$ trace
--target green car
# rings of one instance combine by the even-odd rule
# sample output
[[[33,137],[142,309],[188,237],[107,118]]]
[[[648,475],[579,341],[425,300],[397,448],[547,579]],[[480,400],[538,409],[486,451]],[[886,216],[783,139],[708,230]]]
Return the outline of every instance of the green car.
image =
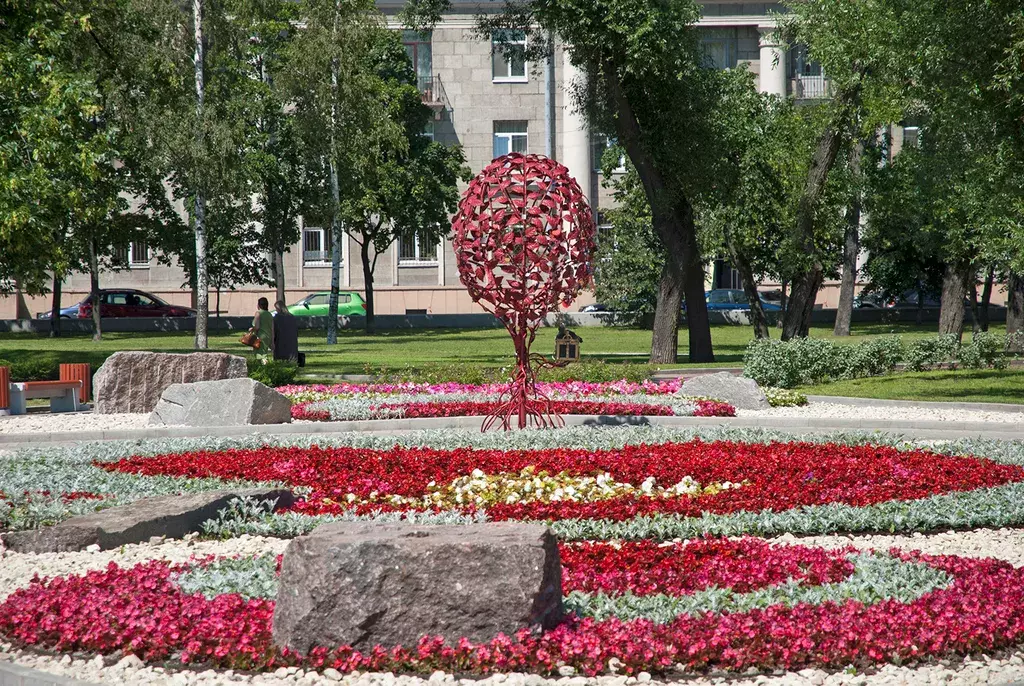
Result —
[[[295,316],[313,316],[324,317],[328,316],[330,293],[326,292],[312,294],[288,307],[288,311]],[[365,315],[365,302],[359,294],[354,292],[340,292],[338,296],[338,314],[344,316]]]

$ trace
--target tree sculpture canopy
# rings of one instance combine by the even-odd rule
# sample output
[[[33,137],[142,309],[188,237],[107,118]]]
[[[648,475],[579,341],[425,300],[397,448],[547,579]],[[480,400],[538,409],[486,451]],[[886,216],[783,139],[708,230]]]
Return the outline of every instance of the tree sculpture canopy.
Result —
[[[551,426],[561,421],[550,412],[550,400],[536,392],[534,364],[551,364],[539,355],[530,356],[530,347],[546,314],[572,302],[592,278],[590,260],[595,248],[595,226],[592,213],[579,185],[564,166],[544,156],[513,153],[495,159],[468,185],[453,221],[454,243],[460,278],[475,302],[494,314],[506,327],[514,341],[517,364],[507,397],[503,394],[498,410],[484,421],[484,430],[498,422],[508,430],[515,415],[519,428],[525,428],[530,420],[538,426]]]

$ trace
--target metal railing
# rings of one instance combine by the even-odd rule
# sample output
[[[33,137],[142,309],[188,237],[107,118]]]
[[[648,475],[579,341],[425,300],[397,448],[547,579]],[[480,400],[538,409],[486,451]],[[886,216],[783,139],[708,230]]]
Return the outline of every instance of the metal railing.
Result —
[[[794,96],[798,99],[823,99],[833,97],[831,80],[827,76],[821,75],[797,75],[794,80]]]
[[[331,260],[331,255],[330,251],[317,251],[303,250],[303,261],[304,265],[320,265],[329,264]]]
[[[418,86],[421,92],[423,103],[435,110],[442,111],[449,108],[449,102],[440,75],[435,74],[431,77],[421,78],[418,79]]]

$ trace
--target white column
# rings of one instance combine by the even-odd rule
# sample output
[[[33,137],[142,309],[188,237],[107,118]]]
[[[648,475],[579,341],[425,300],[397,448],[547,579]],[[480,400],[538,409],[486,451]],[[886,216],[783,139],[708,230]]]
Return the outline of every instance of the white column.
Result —
[[[345,288],[351,288],[351,261],[350,238],[348,234],[344,232],[342,240],[342,283]]]
[[[772,28],[760,28],[760,69],[759,88],[761,92],[773,94],[785,97],[787,93],[786,72],[786,51],[774,34],[776,29]]]
[[[561,129],[562,133],[562,155],[559,161],[567,167],[570,173],[577,181],[587,198],[593,200],[591,184],[592,164],[591,155],[590,134],[583,117],[576,109],[570,94],[574,84],[582,80],[583,76],[579,69],[570,62],[568,49],[563,49],[563,101]]]
[[[445,286],[445,266],[446,246],[446,242],[444,238],[441,238],[437,246],[438,276],[438,286]]]

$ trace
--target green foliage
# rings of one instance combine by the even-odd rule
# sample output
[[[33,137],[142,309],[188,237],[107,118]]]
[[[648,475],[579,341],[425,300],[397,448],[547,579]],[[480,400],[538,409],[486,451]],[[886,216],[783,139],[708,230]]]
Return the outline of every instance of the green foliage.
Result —
[[[1000,369],[1006,366],[1011,354],[1013,338],[978,332],[969,343],[961,344],[954,334],[916,340],[906,345],[899,336],[881,337],[854,345],[838,345],[827,339],[799,338],[784,342],[757,338],[749,344],[744,359],[744,374],[762,385],[783,388],[879,375],[890,373],[903,363],[908,371],[920,371],[945,366],[950,369],[960,366],[973,369],[990,368]]]
[[[808,400],[806,395],[800,392],[788,389],[775,387],[762,388],[771,407],[783,407],[802,406],[807,404]]]
[[[199,593],[211,599],[224,594],[234,593],[246,600],[255,598],[266,599],[275,599],[278,591],[277,556],[272,553],[249,558],[231,558],[219,559],[206,563],[196,563],[188,570],[173,577],[173,581],[179,586],[184,593],[190,595]]]
[[[58,355],[44,353],[11,362],[0,358],[0,366],[10,367],[11,373],[11,381],[32,381],[55,380],[59,379],[59,366],[62,361]]]
[[[249,377],[272,388],[293,383],[298,373],[298,368],[294,363],[278,360],[271,360],[257,356],[253,356],[247,359]]]

